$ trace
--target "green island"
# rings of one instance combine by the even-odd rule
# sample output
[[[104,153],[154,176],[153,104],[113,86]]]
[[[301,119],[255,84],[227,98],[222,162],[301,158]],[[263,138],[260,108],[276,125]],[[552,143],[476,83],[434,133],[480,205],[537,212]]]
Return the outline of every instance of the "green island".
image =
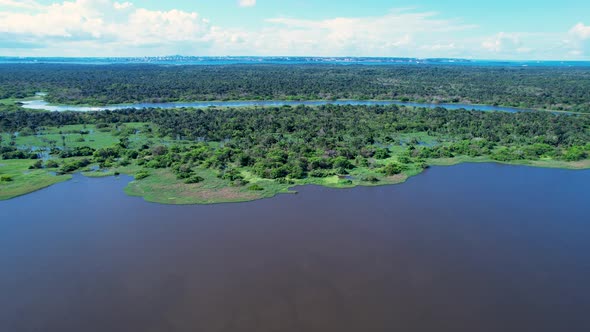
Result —
[[[451,165],[464,162],[487,162],[574,169],[590,169],[590,114],[590,69],[584,67],[514,68],[491,67],[399,66],[367,67],[360,66],[308,65],[159,66],[153,65],[97,66],[65,64],[0,65],[0,200],[16,197],[71,179],[73,173],[96,177],[126,174],[134,177],[125,190],[129,195],[140,196],[149,201],[168,204],[200,204],[249,201],[291,192],[294,186],[310,184],[340,188],[383,185],[400,183],[434,165]],[[152,108],[86,112],[53,112],[22,109],[21,101],[34,98],[38,91],[47,91],[43,98],[54,103],[98,105],[147,101],[218,100],[242,100],[380,99],[387,98],[432,102],[467,102],[575,112],[568,114],[553,112],[489,112],[390,105],[386,106],[334,105],[311,106],[192,108],[166,109]]]

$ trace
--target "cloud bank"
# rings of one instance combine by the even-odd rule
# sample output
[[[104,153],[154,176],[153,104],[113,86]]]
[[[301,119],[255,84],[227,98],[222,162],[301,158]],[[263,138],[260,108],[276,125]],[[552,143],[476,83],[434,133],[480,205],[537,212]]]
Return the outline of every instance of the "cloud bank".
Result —
[[[256,0],[239,0],[238,3],[240,7],[252,7],[256,5]]]
[[[33,0],[0,0],[0,55],[17,55],[40,56],[51,55],[74,56],[131,56],[176,54],[195,55],[278,55],[447,57],[529,59],[588,59],[590,55],[590,27],[581,22],[573,25],[569,31],[551,33],[517,32],[500,32],[491,36],[478,36],[478,26],[455,19],[444,19],[434,12],[394,9],[379,16],[363,17],[339,17],[315,20],[289,17],[273,17],[260,22],[259,28],[224,28],[194,12],[178,10],[150,10],[136,6],[132,1],[90,0],[72,0],[43,5]],[[238,0],[239,7],[254,7],[256,0]]]

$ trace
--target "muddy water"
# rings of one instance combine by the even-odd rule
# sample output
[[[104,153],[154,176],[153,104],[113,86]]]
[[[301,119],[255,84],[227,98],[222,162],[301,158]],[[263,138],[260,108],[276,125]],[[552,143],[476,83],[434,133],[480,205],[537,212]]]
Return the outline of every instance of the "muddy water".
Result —
[[[301,193],[248,203],[201,206],[167,206],[148,203],[122,193],[128,178],[87,179],[81,176],[32,194],[0,203],[0,331],[101,331],[338,331],[575,331],[590,331],[590,189],[590,171],[572,171],[483,164],[467,164],[451,167],[435,167],[402,185],[341,190],[310,186],[297,189]]]

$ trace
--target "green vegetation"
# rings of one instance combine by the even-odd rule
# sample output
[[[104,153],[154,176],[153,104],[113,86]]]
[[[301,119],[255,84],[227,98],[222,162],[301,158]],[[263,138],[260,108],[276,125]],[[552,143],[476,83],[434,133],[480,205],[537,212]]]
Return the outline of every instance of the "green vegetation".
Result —
[[[247,201],[289,192],[293,186],[311,184],[342,188],[400,183],[431,165],[442,165],[463,162],[495,162],[521,164],[545,167],[590,168],[590,115],[557,115],[546,112],[510,113],[418,108],[391,106],[340,106],[329,105],[317,107],[287,107],[237,109],[125,110],[82,113],[66,112],[0,111],[0,200],[24,194],[67,179],[73,171],[89,176],[133,175],[135,179],[126,189],[127,194],[144,197],[148,201],[171,204],[199,204]]]
[[[158,66],[154,65],[98,66],[66,64],[0,64],[0,200],[15,197],[68,179],[73,171],[96,177],[123,174],[135,176],[125,191],[153,202],[181,204],[247,201],[287,192],[295,185],[314,184],[341,188],[399,183],[433,165],[443,165],[464,162],[492,162],[578,169],[590,168],[590,114],[590,92],[590,69],[583,67],[546,67],[522,68],[455,66],[373,66],[305,65]],[[509,113],[385,106],[343,106],[198,109],[130,109],[84,113],[31,111],[22,110],[17,101],[34,97],[38,91],[46,91],[48,102],[71,104],[112,104],[116,103],[212,100],[234,100],[393,99],[422,102],[475,103],[578,112],[582,114],[558,115],[549,112]]]
[[[331,65],[240,65],[214,66],[169,66],[147,65],[103,66],[68,64],[0,64],[0,101],[10,104],[19,99],[32,96],[39,91],[47,91],[46,100],[52,103],[100,105],[145,102],[230,100],[272,100],[392,99],[406,101],[442,103],[468,103],[555,110],[567,110],[575,112],[590,112],[590,67],[520,67],[433,66],[397,65],[393,66]]]
[[[36,162],[32,160],[0,160],[0,200],[8,199],[29,193],[49,186],[70,179],[72,175],[63,175],[59,176],[51,174],[49,171],[37,169],[31,170],[30,167]]]

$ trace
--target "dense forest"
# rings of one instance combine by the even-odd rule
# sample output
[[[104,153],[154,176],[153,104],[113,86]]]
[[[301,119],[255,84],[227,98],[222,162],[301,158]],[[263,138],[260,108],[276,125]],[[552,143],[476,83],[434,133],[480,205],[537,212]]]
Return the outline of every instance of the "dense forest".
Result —
[[[0,99],[31,97],[36,92],[43,91],[48,93],[47,100],[54,103],[77,104],[110,104],[147,101],[152,102],[180,101],[285,99],[389,99],[425,102],[459,102],[584,112],[590,112],[590,67],[487,67],[428,65],[367,66],[357,65],[238,65],[216,66],[98,65],[54,64],[0,64]]]
[[[26,64],[0,65],[0,199],[10,198],[65,180],[75,171],[95,176],[123,173],[135,176],[131,192],[158,202],[197,203],[237,201],[268,197],[287,191],[290,186],[309,183],[332,186],[349,186],[399,183],[430,166],[470,161],[514,163],[548,167],[590,168],[590,114],[590,89],[590,67],[511,67],[312,65],[249,65],[203,66]],[[371,106],[343,105],[230,108],[128,109],[88,112],[54,112],[23,110],[18,99],[34,96],[38,92],[46,92],[46,101],[70,104],[108,104],[145,101],[154,102],[207,100],[314,99],[391,99],[424,102],[479,103],[580,112],[564,114],[549,112],[490,112],[397,106]]]
[[[389,175],[399,173],[406,167],[427,167],[427,159],[485,156],[498,161],[536,160],[543,158],[575,162],[587,158],[590,151],[590,116],[559,115],[543,112],[510,113],[418,108],[391,106],[339,106],[329,105],[318,107],[290,107],[239,109],[124,110],[83,113],[69,112],[43,112],[21,111],[0,113],[0,131],[22,135],[34,135],[49,126],[59,127],[76,124],[91,124],[108,131],[114,131],[121,141],[118,145],[100,150],[84,147],[72,150],[65,146],[52,151],[61,158],[85,156],[94,157],[89,161],[110,165],[124,160],[148,168],[169,168],[175,171],[180,179],[190,178],[194,167],[208,168],[229,175],[232,180],[240,180],[240,168],[247,168],[259,177],[269,179],[296,179],[347,174],[348,170],[360,167],[375,169]],[[157,145],[146,141],[135,149],[130,148],[128,136],[135,132],[120,132],[119,125],[126,123],[146,123],[145,130],[152,132],[155,137],[169,137],[182,144]],[[2,158],[35,158],[35,151],[22,151],[5,144]],[[433,140],[426,145],[411,134],[422,133]],[[69,165],[66,171],[76,170]],[[394,154],[396,160],[389,160]]]

